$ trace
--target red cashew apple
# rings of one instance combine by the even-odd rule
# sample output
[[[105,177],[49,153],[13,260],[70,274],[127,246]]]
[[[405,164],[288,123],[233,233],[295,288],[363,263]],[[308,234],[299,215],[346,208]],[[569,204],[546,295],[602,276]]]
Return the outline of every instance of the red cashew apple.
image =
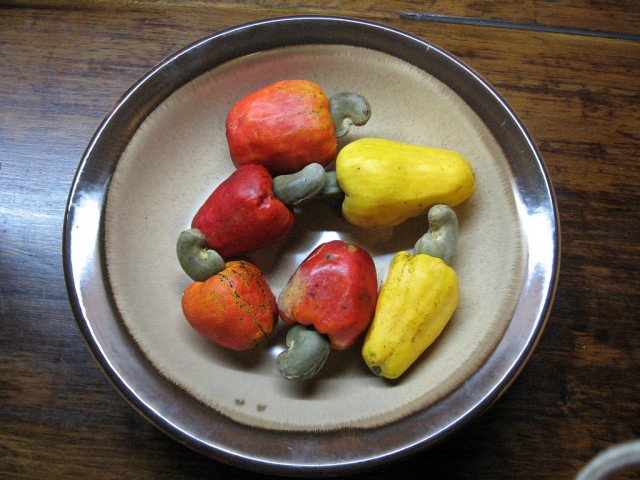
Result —
[[[275,242],[285,237],[293,227],[294,215],[285,204],[274,196],[272,185],[272,177],[265,167],[258,165],[245,165],[240,167],[216,188],[197,212],[192,221],[192,228],[200,230],[206,237],[208,246],[225,258],[255,250]]]
[[[375,311],[378,285],[375,264],[370,254],[362,247],[339,240],[334,240],[318,246],[301,264],[294,273],[278,297],[278,305],[281,318],[288,324],[299,323],[303,325],[311,325],[320,333],[328,337],[334,349],[343,350],[351,346],[370,324]]]
[[[329,99],[318,84],[305,80],[283,80],[248,94],[231,107],[226,117],[226,133],[231,159],[236,166],[256,163],[265,166],[273,175],[288,174],[299,171],[308,164],[317,163],[325,167],[334,160],[337,152],[337,138],[346,134],[351,125],[364,125],[370,117],[370,106],[362,96],[351,92],[339,93]]]
[[[196,281],[185,289],[182,299],[182,309],[185,317],[194,330],[221,346],[238,351],[250,349],[261,343],[273,330],[277,322],[278,316],[276,300],[266,280],[257,267],[247,261],[229,261],[223,270],[203,282]]]

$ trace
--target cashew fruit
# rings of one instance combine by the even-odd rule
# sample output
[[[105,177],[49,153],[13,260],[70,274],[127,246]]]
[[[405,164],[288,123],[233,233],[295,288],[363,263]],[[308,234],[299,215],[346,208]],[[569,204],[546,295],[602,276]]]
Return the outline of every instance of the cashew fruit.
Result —
[[[393,258],[389,266],[387,276],[380,289],[375,314],[362,348],[362,355],[367,365],[375,375],[389,379],[396,379],[405,373],[442,332],[455,312],[459,299],[459,286],[456,272],[442,259],[435,256],[442,253],[450,257],[451,250],[447,247],[457,242],[458,226],[457,217],[451,208],[443,205],[435,205],[429,212],[430,229],[418,242],[413,254],[407,251],[398,252]]]
[[[467,199],[475,191],[475,178],[469,161],[459,153],[448,150],[404,143],[378,138],[363,138],[349,143],[339,152],[336,162],[337,181],[345,196],[342,206],[342,212],[346,220],[353,224],[367,228],[395,226],[410,218],[425,214],[434,204],[443,204],[453,207]]]
[[[263,275],[254,264],[244,261],[229,261],[223,270],[203,282],[197,281],[186,288],[182,297],[182,310],[187,321],[197,332],[223,347],[238,351],[250,349],[261,343],[274,330],[278,317],[276,299]]]
[[[310,163],[318,163],[325,167],[335,160],[337,148],[336,136],[345,135],[352,124],[363,125],[370,117],[370,107],[366,99],[354,93],[343,93],[329,99],[318,84],[310,81],[296,79],[280,81],[248,94],[232,106],[227,115],[225,126],[231,160],[237,165],[262,164],[274,175],[289,174],[300,170]]]

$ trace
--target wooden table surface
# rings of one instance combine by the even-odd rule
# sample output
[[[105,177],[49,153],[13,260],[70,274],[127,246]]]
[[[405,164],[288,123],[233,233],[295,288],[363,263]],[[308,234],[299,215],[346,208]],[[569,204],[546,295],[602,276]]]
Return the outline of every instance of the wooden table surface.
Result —
[[[640,217],[640,5],[637,0],[463,1],[357,0],[350,2],[323,0],[273,0],[222,2],[174,0],[26,1],[0,1],[0,478],[66,478],[256,478],[260,477],[200,456],[161,433],[128,405],[102,374],[83,341],[70,308],[64,281],[61,243],[65,205],[75,170],[88,142],[104,116],[127,88],[157,63],[180,48],[227,27],[270,17],[305,14],[338,15],[377,22],[409,32],[452,53],[489,81],[520,117],[541,151],[555,189],[562,227],[562,261],[555,303],[545,332],[530,360],[511,388],[487,413],[434,448],[356,478],[424,478],[572,478],[590,457],[608,446],[640,436]]]

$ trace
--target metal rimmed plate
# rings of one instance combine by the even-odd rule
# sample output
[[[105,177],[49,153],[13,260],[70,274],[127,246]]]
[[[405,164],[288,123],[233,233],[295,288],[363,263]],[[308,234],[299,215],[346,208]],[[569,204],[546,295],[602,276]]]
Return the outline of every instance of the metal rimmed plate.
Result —
[[[102,369],[122,395],[153,424],[192,449],[232,465],[259,471],[300,476],[351,472],[378,465],[431,445],[488,408],[518,375],[541,334],[553,300],[559,260],[559,227],[553,194],[542,160],[521,123],[500,97],[476,74],[442,50],[413,36],[379,25],[342,18],[294,17],[259,22],[223,31],[182,50],[150,71],[124,95],[101,125],[84,154],[70,193],[64,232],[64,262],[69,295],[81,331]],[[224,139],[224,117],[229,107],[244,94],[282,78],[304,78],[318,82],[328,94],[353,89],[369,98],[373,112],[371,122],[348,137],[375,136],[460,150],[472,161],[478,187],[472,198],[457,208],[462,232],[454,264],[461,282],[461,304],[445,333],[404,379],[395,383],[384,382],[365,371],[355,351],[334,354],[320,377],[310,385],[294,386],[279,377],[271,362],[283,342],[282,334],[247,355],[226,353],[197,336],[180,317],[179,295],[188,283],[174,257],[175,239],[212,188],[233,170]],[[334,210],[313,204],[297,212],[296,228],[288,240],[250,256],[265,272],[276,294],[298,263],[318,243],[335,237],[360,243],[371,251],[381,276],[394,251],[410,248],[426,226],[420,218],[389,231],[364,233],[346,224]]]

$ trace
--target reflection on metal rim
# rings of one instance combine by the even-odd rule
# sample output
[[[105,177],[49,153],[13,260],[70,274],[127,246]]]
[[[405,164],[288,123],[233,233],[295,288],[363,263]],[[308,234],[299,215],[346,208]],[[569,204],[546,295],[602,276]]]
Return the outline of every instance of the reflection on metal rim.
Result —
[[[412,453],[435,443],[487,409],[513,381],[532,352],[542,332],[552,304],[558,273],[560,233],[554,196],[542,159],[519,120],[494,90],[470,69],[445,52],[418,38],[385,26],[343,18],[319,17],[290,17],[263,21],[226,30],[187,47],[158,65],[130,89],[107,116],[87,148],[79,166],[70,194],[65,218],[63,251],[66,280],[73,309],[86,342],[105,374],[126,399],[151,422],[178,441],[205,455],[236,466],[263,472],[302,476],[328,475],[363,470]],[[239,425],[205,407],[159,376],[138,348],[122,324],[110,294],[102,252],[103,214],[110,180],[121,153],[146,116],[174,91],[205,72],[230,60],[261,51],[288,46],[313,44],[348,45],[368,48],[392,55],[430,73],[454,90],[485,122],[505,151],[514,180],[514,190],[528,250],[527,281],[511,322],[498,346],[488,359],[464,385],[434,406],[396,423],[365,431],[353,430],[316,434],[296,432],[287,435],[287,442],[295,451],[276,447],[280,434]],[[128,364],[126,372],[115,367],[110,359],[117,357]]]

